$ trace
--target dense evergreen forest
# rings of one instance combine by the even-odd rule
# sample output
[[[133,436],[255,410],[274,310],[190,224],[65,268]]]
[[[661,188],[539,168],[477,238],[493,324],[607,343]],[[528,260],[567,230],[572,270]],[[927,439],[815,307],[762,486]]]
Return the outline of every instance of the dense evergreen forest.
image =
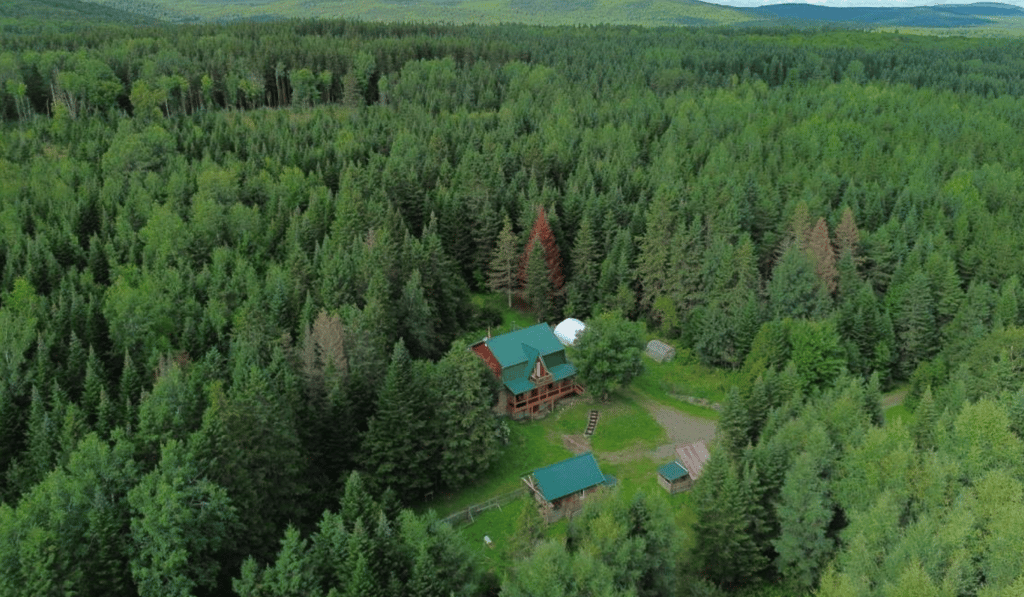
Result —
[[[1024,592],[1024,329],[1024,42],[810,31],[418,26],[303,22],[28,32],[0,37],[0,534],[0,595],[714,595],[768,584],[789,594],[1001,596]],[[741,370],[745,381],[724,405],[719,444],[696,491],[696,547],[685,563],[662,503],[639,496],[605,502],[573,522],[566,542],[526,545],[508,578],[493,577],[437,517],[408,510],[438,492],[466,487],[501,455],[506,423],[492,416],[493,380],[465,343],[499,315],[472,305],[471,294],[501,286],[494,269],[508,243],[525,252],[541,212],[561,260],[529,259],[524,292],[540,319],[619,312],[693,352],[704,364]],[[914,425],[883,422],[879,394],[905,380]]]

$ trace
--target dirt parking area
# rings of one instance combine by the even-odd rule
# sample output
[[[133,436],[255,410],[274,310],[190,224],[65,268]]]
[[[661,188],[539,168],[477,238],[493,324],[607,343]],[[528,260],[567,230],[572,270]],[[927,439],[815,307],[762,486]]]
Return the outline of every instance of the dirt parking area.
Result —
[[[645,456],[657,462],[674,459],[676,447],[681,444],[693,443],[702,439],[710,441],[715,437],[716,425],[715,421],[690,415],[670,407],[662,405],[649,399],[639,402],[665,430],[670,442],[663,445],[654,450],[643,450],[635,448],[629,448],[615,452],[601,454],[602,458],[614,463],[620,463],[633,461]]]
[[[691,443],[701,440],[711,440],[715,437],[716,427],[715,421],[693,416],[655,402],[648,400],[640,403],[655,419],[665,430],[670,442],[654,450],[652,455],[656,461],[667,460],[675,458],[675,449],[676,445]]]

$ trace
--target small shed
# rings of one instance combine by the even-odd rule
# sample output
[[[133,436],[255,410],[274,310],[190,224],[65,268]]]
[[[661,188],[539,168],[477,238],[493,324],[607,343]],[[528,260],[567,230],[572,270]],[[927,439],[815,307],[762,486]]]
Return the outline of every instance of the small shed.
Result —
[[[681,445],[676,448],[676,459],[687,471],[693,482],[697,481],[701,475],[705,464],[709,458],[709,454],[705,440],[703,440],[690,444]]]
[[[613,477],[605,475],[601,472],[592,453],[588,452],[551,465],[537,469],[523,479],[540,507],[544,520],[549,523],[555,522],[564,516],[570,516],[582,509],[586,496],[602,489],[607,486],[614,485],[616,481]]]
[[[563,346],[573,346],[579,334],[583,332],[586,328],[585,324],[580,320],[573,318],[567,318],[554,328],[554,333]]]
[[[648,343],[645,351],[648,356],[657,362],[662,363],[668,362],[674,358],[676,353],[675,349],[671,346],[665,343],[655,339],[653,339]]]
[[[677,461],[673,461],[658,468],[657,477],[658,483],[667,491],[671,494],[675,494],[690,489],[693,485],[693,480],[690,476],[686,468]]]

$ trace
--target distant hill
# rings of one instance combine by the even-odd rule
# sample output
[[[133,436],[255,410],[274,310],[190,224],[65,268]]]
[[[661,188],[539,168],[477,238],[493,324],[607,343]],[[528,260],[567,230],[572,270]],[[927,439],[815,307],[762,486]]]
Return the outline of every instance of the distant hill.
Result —
[[[749,8],[738,8],[694,0],[215,0],[89,0],[97,5],[174,23],[295,18],[341,18],[380,21],[433,22],[463,24],[519,23],[545,25],[585,25],[608,24],[657,26],[676,25],[699,26],[731,25],[750,26],[819,26],[823,24],[861,28],[897,28],[930,32],[942,29],[959,34],[1020,35],[1024,30],[1024,9],[1013,5],[992,2],[918,7],[854,7],[838,8],[792,3]],[[22,4],[81,4],[73,0],[13,0]]]
[[[721,25],[747,23],[764,18],[735,8],[694,0],[303,0],[220,0],[216,1],[192,0],[90,0],[97,4],[132,12],[171,22],[253,20],[272,18],[344,18],[377,21],[400,21],[495,24],[500,23],[519,23],[549,25],[633,24],[654,26],[663,25]]]
[[[807,4],[787,3],[740,9],[754,17],[777,18],[792,22],[847,24],[876,27],[881,26],[897,27],[952,28],[975,27],[989,25],[994,22],[993,17],[1014,17],[1024,19],[1024,9],[1013,5],[997,3],[987,3],[909,7],[831,7]]]
[[[126,11],[104,5],[76,0],[1,0],[0,5],[0,21],[7,25],[45,22],[52,25],[59,24],[70,29],[97,24],[156,24],[159,20],[131,11]]]

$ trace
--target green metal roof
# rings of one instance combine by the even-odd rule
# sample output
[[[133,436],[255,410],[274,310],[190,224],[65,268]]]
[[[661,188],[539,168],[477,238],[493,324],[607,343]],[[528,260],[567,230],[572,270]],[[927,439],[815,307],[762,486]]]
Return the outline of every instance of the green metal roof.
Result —
[[[571,494],[606,482],[606,477],[601,472],[592,453],[588,452],[569,459],[535,470],[533,474],[545,500],[552,501]]]
[[[664,465],[658,469],[658,473],[671,483],[688,475],[687,469],[677,462],[674,461]]]
[[[527,355],[524,351],[524,347],[531,348],[542,356],[564,350],[564,346],[559,342],[549,326],[545,322],[533,326],[494,337],[487,340],[486,344],[501,366],[503,368],[529,360]]]
[[[549,368],[549,372],[553,375],[553,381],[560,381],[578,373],[576,369],[572,364],[568,363]]]
[[[565,348],[557,339],[547,324],[543,323],[491,338],[484,342],[502,368],[501,379],[507,389],[515,395],[523,394],[537,387],[529,378],[534,364],[539,357],[552,376],[552,382],[557,382],[575,375],[577,371],[574,366],[566,361],[564,353]]]

